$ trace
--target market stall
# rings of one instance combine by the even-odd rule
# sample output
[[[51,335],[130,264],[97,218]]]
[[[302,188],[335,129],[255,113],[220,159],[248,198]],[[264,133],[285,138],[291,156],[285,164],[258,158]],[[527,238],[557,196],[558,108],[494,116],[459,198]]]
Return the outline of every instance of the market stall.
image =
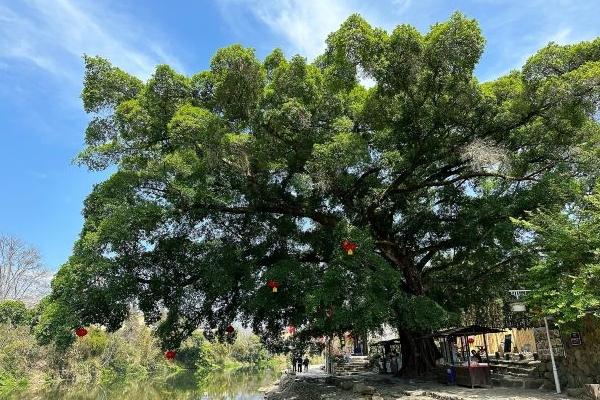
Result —
[[[466,327],[450,329],[434,333],[428,336],[438,340],[443,358],[444,367],[447,373],[447,383],[471,387],[472,388],[477,387],[491,386],[491,376],[486,334],[502,332],[502,330],[476,325]],[[483,340],[484,346],[481,348],[471,348],[475,341],[473,337],[483,335]]]
[[[390,373],[394,375],[398,373],[402,365],[400,353],[400,338],[379,341],[370,344],[374,361],[380,373]]]

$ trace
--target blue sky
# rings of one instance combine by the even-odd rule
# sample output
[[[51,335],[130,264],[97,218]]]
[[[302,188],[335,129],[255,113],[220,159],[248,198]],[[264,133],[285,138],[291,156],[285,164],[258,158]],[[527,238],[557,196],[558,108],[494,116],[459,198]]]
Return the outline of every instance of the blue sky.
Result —
[[[85,54],[106,56],[116,65],[144,79],[148,77],[156,64],[167,63],[184,73],[191,74],[207,68],[211,55],[219,48],[232,43],[238,43],[255,48],[259,57],[264,57],[273,47],[280,47],[289,55],[299,53],[311,59],[323,49],[325,36],[337,27],[350,13],[359,12],[373,24],[390,30],[399,23],[411,23],[424,32],[433,23],[447,19],[453,11],[458,10],[479,20],[487,41],[486,50],[476,71],[481,81],[492,79],[521,66],[530,55],[548,42],[571,43],[600,36],[600,1],[588,0],[475,0],[465,1],[429,0],[381,0],[377,1],[307,0],[140,1],[34,0],[0,0],[0,171],[0,233],[14,235],[39,248],[45,264],[52,270],[57,269],[68,257],[82,225],[81,209],[83,200],[94,184],[106,177],[70,163],[81,147],[83,134],[88,118],[83,111],[79,96],[83,73],[81,56]]]

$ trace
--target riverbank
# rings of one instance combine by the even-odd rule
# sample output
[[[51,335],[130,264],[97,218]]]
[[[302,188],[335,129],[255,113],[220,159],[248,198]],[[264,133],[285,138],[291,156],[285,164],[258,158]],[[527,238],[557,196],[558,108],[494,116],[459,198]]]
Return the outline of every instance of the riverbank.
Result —
[[[48,400],[94,400],[98,399],[109,400],[156,400],[223,399],[263,400],[264,396],[258,389],[262,386],[267,385],[279,376],[277,371],[264,370],[246,371],[216,371],[200,377],[193,371],[183,370],[172,374],[165,378],[111,383],[88,387],[75,387],[68,385],[50,388],[39,392],[29,392],[9,399]]]
[[[565,400],[569,398],[565,395],[558,395],[548,392],[533,390],[498,387],[470,389],[456,386],[448,386],[426,381],[404,379],[368,372],[347,376],[328,376],[316,367],[312,367],[308,373],[298,374],[284,374],[278,382],[267,390],[265,396],[266,400],[287,400],[291,399],[314,400],[328,399],[351,400],[361,399],[368,400],[396,400],[401,399],[416,400]]]
[[[85,336],[78,337],[71,346],[62,346],[40,343],[35,336],[35,321],[11,319],[10,323],[0,323],[0,399],[38,398],[43,399],[51,398],[62,399],[73,397],[78,399],[119,398],[124,391],[129,390],[134,393],[149,389],[144,398],[161,399],[160,393],[180,390],[177,385],[184,385],[183,391],[203,390],[218,393],[220,388],[238,387],[234,381],[245,380],[254,390],[254,377],[272,371],[275,376],[285,365],[286,357],[272,354],[261,344],[259,338],[249,332],[239,331],[233,344],[207,340],[201,332],[196,332],[178,348],[174,360],[167,359],[151,328],[147,326],[139,315],[132,315],[117,332],[107,332],[102,328],[93,326],[87,327]],[[259,379],[256,388],[263,385],[263,380]]]

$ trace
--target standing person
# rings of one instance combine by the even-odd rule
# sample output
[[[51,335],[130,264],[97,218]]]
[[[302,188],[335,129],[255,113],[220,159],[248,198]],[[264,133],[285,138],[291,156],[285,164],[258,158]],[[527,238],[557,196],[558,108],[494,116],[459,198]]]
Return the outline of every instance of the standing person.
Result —
[[[304,359],[303,363],[304,367],[304,371],[307,372],[308,372],[309,360],[308,356],[307,355]]]
[[[398,368],[398,358],[397,353],[393,353],[391,358],[390,361],[391,372],[394,376],[398,374],[399,369]]]
[[[298,372],[302,372],[302,357],[300,354],[297,359],[297,364]]]
[[[471,357],[472,361],[476,361],[478,363],[482,363],[482,358],[479,352],[475,350],[471,350]]]
[[[291,357],[293,372],[297,372],[297,358],[295,354],[292,354],[292,359]]]

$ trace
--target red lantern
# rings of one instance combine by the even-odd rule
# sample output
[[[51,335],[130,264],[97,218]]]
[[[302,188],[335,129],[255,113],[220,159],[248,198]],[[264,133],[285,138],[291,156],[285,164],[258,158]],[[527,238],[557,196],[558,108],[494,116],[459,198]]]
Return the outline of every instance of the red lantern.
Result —
[[[472,337],[469,337],[467,340],[469,344],[473,344],[475,341],[476,340]]]
[[[294,326],[288,326],[287,329],[288,333],[291,334],[295,334],[296,332],[296,327]]]
[[[225,330],[227,332],[225,333],[231,334],[235,331],[234,327],[232,325],[228,325]]]
[[[341,245],[342,249],[348,254],[346,255],[353,255],[357,248],[358,247],[356,243],[346,240],[344,240]]]
[[[77,329],[76,327],[75,333],[78,337],[82,337],[86,336],[88,332],[86,328],[82,327],[78,327]]]
[[[172,350],[169,350],[164,353],[166,359],[170,361],[171,361],[175,358],[176,354],[176,352]]]
[[[278,282],[274,280],[268,280],[267,282],[267,286],[271,288],[273,293],[277,293],[278,289],[279,285],[280,286]]]

